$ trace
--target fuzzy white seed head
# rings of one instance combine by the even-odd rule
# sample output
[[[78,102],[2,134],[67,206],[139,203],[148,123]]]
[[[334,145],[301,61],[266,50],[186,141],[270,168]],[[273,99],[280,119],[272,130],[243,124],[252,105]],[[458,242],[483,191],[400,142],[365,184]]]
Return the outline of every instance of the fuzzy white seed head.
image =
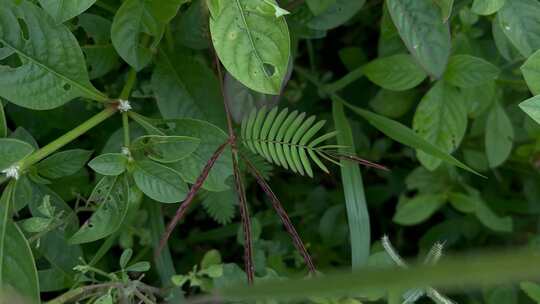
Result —
[[[4,170],[2,170],[2,173],[6,175],[7,178],[13,178],[17,180],[19,178],[20,174],[20,168],[18,165],[14,165]]]
[[[133,108],[128,100],[124,100],[120,99],[119,101],[118,110],[122,113],[130,111]]]

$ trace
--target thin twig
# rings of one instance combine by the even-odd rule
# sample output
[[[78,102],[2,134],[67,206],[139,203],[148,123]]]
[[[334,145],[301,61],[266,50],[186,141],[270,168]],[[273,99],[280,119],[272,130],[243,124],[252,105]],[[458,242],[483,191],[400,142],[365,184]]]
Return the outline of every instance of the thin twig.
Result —
[[[172,232],[178,223],[185,215],[195,196],[202,186],[204,182],[209,175],[210,171],[225,149],[230,143],[230,139],[228,141],[219,146],[208,161],[203,169],[201,173],[191,188],[185,199],[180,206],[177,211],[174,217],[167,226],[166,230],[163,234],[160,240],[159,245],[155,252],[155,256],[158,257],[165,246]]]
[[[257,182],[262,189],[270,199],[273,207],[280,218],[287,231],[291,237],[294,245],[299,252],[303,258],[311,274],[315,274],[316,270],[311,257],[308,252],[299,235],[291,221],[287,213],[283,207],[281,203],[269,185],[265,180],[257,169],[253,165],[248,159],[241,155],[241,156],[246,163],[248,168],[250,172],[255,178]]]
[[[244,235],[244,256],[245,270],[247,277],[248,284],[252,285],[254,281],[254,269],[252,251],[252,244],[251,221],[245,193],[244,185],[242,179],[238,164],[238,152],[234,150],[233,157],[233,164],[235,184],[236,192],[237,192],[242,222],[242,226]]]

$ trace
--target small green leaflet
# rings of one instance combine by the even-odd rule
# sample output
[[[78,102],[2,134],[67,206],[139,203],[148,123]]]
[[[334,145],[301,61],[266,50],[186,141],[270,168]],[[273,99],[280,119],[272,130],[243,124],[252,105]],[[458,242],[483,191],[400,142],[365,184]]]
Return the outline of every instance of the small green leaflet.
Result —
[[[484,226],[494,231],[507,232],[512,232],[513,222],[512,217],[508,216],[500,217],[490,209],[480,196],[479,192],[471,188],[468,194],[462,193],[452,193],[448,196],[453,207],[462,212],[467,213],[473,213]]]
[[[485,144],[488,161],[491,168],[494,168],[504,163],[511,153],[513,145],[514,135],[514,131],[513,126],[506,112],[498,102],[491,109],[487,121],[485,139]]]
[[[34,303],[40,303],[39,286],[36,267],[34,263],[34,257],[27,241],[23,234],[11,218],[11,210],[10,206],[12,199],[12,194],[14,190],[13,183],[10,183],[4,190],[0,202],[0,289],[4,289],[8,290],[12,289],[21,295],[26,297]]]
[[[516,60],[522,58],[522,56],[517,49],[508,38],[505,34],[502,27],[501,22],[500,24],[498,13],[492,21],[492,33],[495,44],[499,52],[507,61],[511,61]]]
[[[166,203],[176,203],[182,201],[186,196],[189,189],[178,172],[170,168],[155,162],[147,160],[137,161],[133,173],[133,177],[138,188],[149,197],[159,202]]]
[[[98,209],[93,214],[69,240],[70,244],[78,244],[92,242],[106,237],[115,232],[121,225],[127,213],[130,199],[130,191],[128,183],[128,179],[126,175],[112,177],[108,176],[103,177],[98,183],[92,192],[88,200],[90,202],[98,205]]]
[[[75,174],[78,171],[83,167],[89,159],[93,151],[78,149],[73,149],[60,152],[54,154],[37,164],[36,167],[40,175],[45,176],[43,177],[54,179]]]
[[[397,55],[375,59],[362,68],[364,73],[369,80],[386,89],[394,91],[404,91],[415,87],[423,81],[427,76],[421,67],[417,64],[412,56],[407,54],[399,54]]]
[[[211,216],[214,220],[222,225],[226,225],[230,223],[235,215],[238,204],[237,196],[235,191],[231,189],[225,191],[219,192],[210,192],[203,198],[202,204],[207,213]]]
[[[90,161],[88,165],[96,172],[103,175],[110,176],[116,176],[122,174],[126,169],[128,162],[128,158],[126,155],[119,153],[107,153],[98,156]]]
[[[444,75],[444,79],[453,85],[462,88],[468,88],[477,87],[486,84],[487,82],[495,80],[498,76],[500,72],[498,68],[484,59],[468,55],[455,55],[450,58],[447,69]]]
[[[540,124],[540,95],[533,97],[519,104],[519,107],[526,113],[534,120],[539,124]]]
[[[325,11],[317,15],[309,21],[308,26],[309,28],[317,30],[327,30],[335,28],[343,24],[349,20],[357,13],[358,13],[365,3],[365,0],[356,0],[352,1],[348,0],[335,0]]]
[[[473,12],[480,15],[490,15],[497,12],[500,8],[502,8],[505,3],[508,0],[474,0],[471,11]]]
[[[535,51],[540,48],[540,3],[536,0],[508,0],[505,4],[499,11],[497,15],[499,22],[503,32],[524,57],[528,57]]]
[[[5,138],[0,138],[0,171],[1,171],[13,165],[18,161],[21,160],[32,153],[34,149],[31,145],[25,142],[21,141],[17,139]]]
[[[392,221],[401,225],[409,226],[418,224],[428,219],[432,215],[445,203],[447,198],[445,194],[419,194],[411,199],[407,199],[403,202],[399,203],[395,214]]]
[[[168,136],[150,135],[140,137],[133,142],[130,150],[132,153],[143,152],[145,156],[155,161],[163,163],[173,163],[185,159],[199,147],[200,140],[196,138],[185,136]]]
[[[100,101],[104,101],[108,99],[90,83],[84,57],[76,39],[66,26],[57,24],[41,9],[28,1],[24,1],[18,5],[13,4],[14,1],[2,0],[0,14],[3,29],[0,33],[0,43],[7,47],[20,58],[23,64],[15,69],[8,66],[0,66],[0,95],[11,102],[24,107],[41,110],[56,108],[77,97],[84,97]],[[23,39],[23,32],[22,23],[26,24],[28,40]]]
[[[361,267],[366,265],[369,256],[370,240],[370,220],[367,208],[367,204],[363,184],[362,176],[359,165],[353,162],[345,160],[340,160],[341,168],[340,168],[348,220],[350,235],[352,262],[352,267],[355,268]],[[333,116],[336,129],[338,131],[337,140],[338,144],[347,147],[354,147],[354,139],[350,125],[345,115],[343,103],[334,100],[333,105]],[[344,148],[341,152],[355,152],[348,148]]]
[[[446,152],[417,135],[414,131],[398,122],[385,117],[349,104],[337,95],[333,95],[331,99],[337,100],[342,102],[353,111],[365,119],[374,127],[389,137],[403,144],[423,151],[428,154],[430,154],[444,161],[482,177],[485,177],[469,167]]]
[[[86,10],[96,2],[96,0],[38,0],[43,9],[48,12],[57,23],[61,23],[70,19],[80,14]]]
[[[184,1],[180,0],[167,1],[163,0],[154,0],[150,1],[142,0],[125,0],[117,11],[112,23],[111,34],[112,42],[121,57],[131,66],[137,70],[144,68],[152,59],[152,48],[158,44],[164,33],[166,24],[176,15],[179,8]],[[147,45],[150,44],[142,40],[143,33],[148,35],[154,39],[152,47]]]
[[[455,151],[459,146],[465,134],[467,127],[467,119],[468,109],[462,97],[457,89],[447,84],[443,81],[438,81],[422,99],[416,110],[413,120],[413,129],[416,134],[437,147],[441,150],[449,154]],[[441,164],[442,160],[430,154],[424,152],[423,149],[417,149],[417,155],[420,162],[429,170],[434,170]]]
[[[287,68],[290,58],[290,40],[288,28],[284,17],[277,17],[272,13],[265,13],[264,9],[269,4],[264,0],[216,0],[211,8],[210,29],[214,46],[221,61],[229,73],[249,88],[263,93],[277,95],[280,91],[283,80],[287,72]],[[275,0],[268,0],[276,4]]]
[[[444,23],[440,9],[437,6],[432,0],[386,0],[388,10],[397,29],[402,39],[409,50],[414,57],[429,74],[437,78],[441,77],[446,67],[450,53],[451,47],[449,25]]]
[[[372,109],[379,114],[383,115],[390,118],[398,118],[406,114],[417,101],[418,93],[413,90],[401,91],[397,92],[383,89],[381,89],[370,102],[369,104]]]
[[[531,92],[535,95],[540,95],[540,50],[538,50],[527,59],[525,63],[521,67],[521,71]]]

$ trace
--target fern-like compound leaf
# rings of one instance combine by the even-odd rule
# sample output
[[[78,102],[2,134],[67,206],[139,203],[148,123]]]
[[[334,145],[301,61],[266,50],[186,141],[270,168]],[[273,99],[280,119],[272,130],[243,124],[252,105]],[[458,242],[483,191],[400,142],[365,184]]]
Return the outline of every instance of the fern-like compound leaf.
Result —
[[[241,133],[243,142],[246,147],[254,153],[260,155],[269,162],[302,175],[306,175],[313,177],[312,163],[328,174],[329,171],[319,157],[327,158],[331,158],[327,147],[321,145],[327,140],[335,136],[336,132],[329,133],[316,137],[317,133],[324,127],[326,121],[316,121],[315,116],[306,117],[306,113],[300,113],[296,111],[289,112],[287,108],[281,110],[274,108],[269,110],[265,107],[258,110],[253,110],[242,123]]]

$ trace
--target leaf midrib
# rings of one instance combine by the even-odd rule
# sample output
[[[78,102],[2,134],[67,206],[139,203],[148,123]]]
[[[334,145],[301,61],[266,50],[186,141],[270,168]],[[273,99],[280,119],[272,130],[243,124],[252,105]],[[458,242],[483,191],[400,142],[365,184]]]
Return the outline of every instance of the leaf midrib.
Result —
[[[4,39],[0,37],[0,42],[1,42],[16,52],[20,56],[50,73],[55,75],[65,81],[78,88],[96,100],[101,101],[105,101],[109,99],[106,96],[97,90],[95,91],[65,76],[51,68],[45,65],[32,56],[28,55],[8,42]]]
[[[242,18],[242,20],[246,29],[246,34],[248,37],[254,53],[256,58],[259,62],[260,69],[262,70],[263,74],[267,80],[271,83],[272,87],[274,87],[274,85],[266,71],[264,67],[264,63],[256,47],[249,27],[243,9],[241,5],[240,0],[235,0],[237,7]]]

